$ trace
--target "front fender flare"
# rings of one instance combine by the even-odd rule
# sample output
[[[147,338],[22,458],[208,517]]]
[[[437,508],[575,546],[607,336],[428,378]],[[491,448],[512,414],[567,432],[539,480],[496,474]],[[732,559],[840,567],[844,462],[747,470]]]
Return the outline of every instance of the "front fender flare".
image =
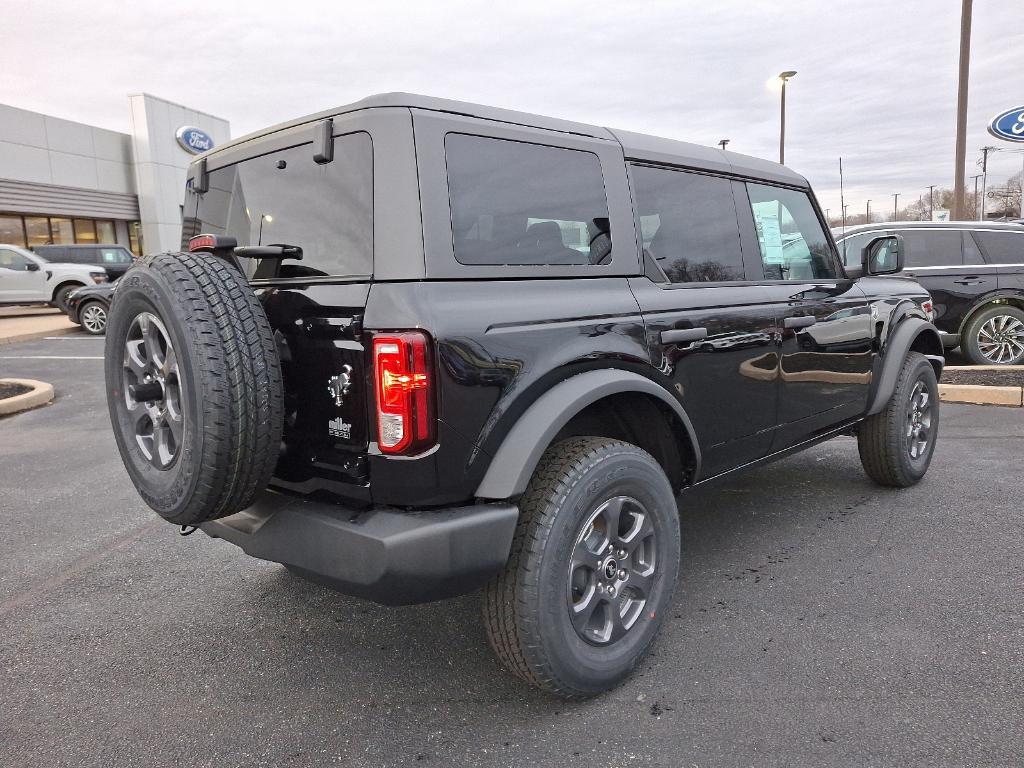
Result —
[[[923,335],[930,336],[928,344],[932,351],[924,354],[940,372],[944,364],[941,338],[936,328],[932,323],[917,317],[905,317],[884,343],[882,368],[877,377],[877,381],[868,410],[867,415],[873,415],[883,410],[895,390],[896,382],[906,357],[914,343]]]
[[[506,499],[524,492],[544,452],[561,429],[577,414],[591,404],[610,395],[633,392],[651,395],[666,404],[680,420],[687,432],[694,450],[695,476],[699,475],[701,456],[692,423],[679,402],[667,391],[656,383],[636,373],[620,369],[602,369],[577,374],[559,383],[543,394],[523,414],[510,431],[495,454],[484,477],[476,491],[476,497],[486,499]]]

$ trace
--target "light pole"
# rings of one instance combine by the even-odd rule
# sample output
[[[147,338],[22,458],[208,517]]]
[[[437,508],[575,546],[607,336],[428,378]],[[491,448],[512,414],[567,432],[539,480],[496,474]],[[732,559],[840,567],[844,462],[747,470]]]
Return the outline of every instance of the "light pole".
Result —
[[[258,236],[258,245],[262,245],[262,232],[264,221],[272,223],[273,219],[272,215],[268,214],[262,214],[260,218],[260,222]]]
[[[929,220],[934,220],[933,190],[936,185],[929,185]]]
[[[982,177],[981,173],[972,177],[974,181],[974,214],[980,221],[980,211],[981,211],[979,198],[978,185],[978,180]]]
[[[871,200],[869,199],[866,204],[866,214],[865,223],[870,225],[871,221],[870,206]]]
[[[967,118],[969,69],[972,11],[973,0],[962,0],[961,28],[959,58],[959,79],[958,86],[954,184],[952,219],[958,221],[966,219],[964,200]]]
[[[842,209],[842,219],[844,231],[846,226],[847,213],[847,209],[849,206],[849,204],[843,204]]]
[[[786,112],[786,85],[789,79],[796,75],[797,71],[783,71],[778,76],[781,81],[781,109],[780,132],[780,164],[784,164],[785,160],[785,134]]]
[[[894,214],[893,217],[893,221],[898,221],[898,201],[899,193],[893,193],[894,201],[894,206],[893,210]]]
[[[718,142],[718,143],[723,151],[725,150],[727,145],[729,144],[731,140],[729,139],[723,139]]]
[[[981,208],[979,221],[984,221],[985,215],[987,188],[987,162],[989,153],[997,150],[997,148],[992,146],[986,146],[981,148],[983,154],[981,163],[982,169],[982,181]]]

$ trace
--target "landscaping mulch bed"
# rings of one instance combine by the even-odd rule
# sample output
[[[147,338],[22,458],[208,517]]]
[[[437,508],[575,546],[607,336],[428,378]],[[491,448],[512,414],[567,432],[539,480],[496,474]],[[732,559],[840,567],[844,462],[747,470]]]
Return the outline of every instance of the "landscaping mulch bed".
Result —
[[[941,384],[953,384],[999,386],[1024,386],[1024,366],[1008,366],[1005,370],[961,370],[951,371],[947,369],[943,371],[941,378]]]
[[[20,384],[9,383],[0,381],[0,399],[4,399],[16,396],[31,391],[31,387]]]

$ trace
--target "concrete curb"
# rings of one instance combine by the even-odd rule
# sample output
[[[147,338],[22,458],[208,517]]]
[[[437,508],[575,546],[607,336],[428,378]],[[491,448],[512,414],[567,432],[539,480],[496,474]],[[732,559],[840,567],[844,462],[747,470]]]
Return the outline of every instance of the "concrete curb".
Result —
[[[1024,407],[1024,388],[1017,386],[995,386],[951,384],[939,384],[939,395],[942,402],[974,404],[982,404],[1015,407]]]
[[[0,336],[0,346],[28,341],[38,340],[50,336],[59,336],[73,333],[81,329],[77,325],[71,328],[63,328],[41,331],[37,331],[10,336]]]
[[[0,399],[0,416],[10,415],[48,404],[54,399],[54,390],[52,385],[41,381],[26,379],[4,378],[0,382],[16,384],[32,387],[31,391],[8,398]]]

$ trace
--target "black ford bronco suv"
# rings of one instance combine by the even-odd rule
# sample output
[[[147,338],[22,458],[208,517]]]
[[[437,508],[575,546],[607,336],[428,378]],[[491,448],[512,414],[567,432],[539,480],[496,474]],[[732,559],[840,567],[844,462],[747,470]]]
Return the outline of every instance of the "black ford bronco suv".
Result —
[[[881,276],[902,268],[902,240],[897,234],[866,243],[862,267],[845,270],[806,180],[780,165],[702,146],[521,113],[410,95],[383,95],[246,136],[198,157],[188,174],[182,252],[143,257],[118,283],[106,337],[106,386],[115,437],[127,470],[145,502],[170,522],[194,528],[340,591],[392,605],[433,600],[483,588],[483,620],[501,664],[529,682],[567,698],[593,695],[623,681],[648,649],[671,602],[681,555],[676,495],[693,487],[841,434],[856,434],[865,471],[883,486],[909,487],[925,475],[935,446],[939,417],[936,381],[945,360],[926,292],[912,279]]]

